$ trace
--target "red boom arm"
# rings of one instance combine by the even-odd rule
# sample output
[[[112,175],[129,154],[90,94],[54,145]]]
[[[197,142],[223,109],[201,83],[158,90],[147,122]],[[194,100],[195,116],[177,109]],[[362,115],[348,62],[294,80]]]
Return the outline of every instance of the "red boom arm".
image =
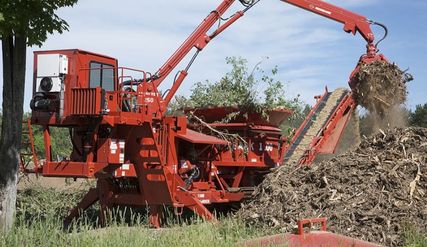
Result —
[[[242,11],[237,12],[229,19],[215,30],[212,34],[208,35],[207,33],[212,27],[216,23],[222,18],[222,16],[235,1],[236,0],[224,0],[217,9],[211,12],[196,29],[187,39],[166,62],[158,71],[155,75],[153,81],[154,86],[158,87],[163,81],[188,54],[193,48],[198,49],[185,70],[180,71],[173,84],[170,90],[164,99],[164,104],[166,107],[187,75],[188,74],[188,70],[194,60],[200,51],[215,37],[237,20],[244,15],[244,13],[248,8]]]
[[[208,41],[207,38],[208,38],[207,34],[206,34],[209,30],[221,17],[234,2],[234,0],[224,0],[217,8],[216,10],[211,12],[184,42],[156,73],[156,79],[152,81],[156,87],[160,85],[163,81],[172,71],[185,57],[191,50],[195,47],[200,50],[204,48]]]
[[[377,44],[374,44],[375,37],[370,26],[372,24],[376,24],[382,26],[386,30],[386,34],[383,39],[387,36],[387,30],[385,26],[368,19],[365,17],[344,9],[320,0],[281,0],[281,1],[288,3],[306,10],[328,18],[344,24],[344,31],[355,35],[358,31],[367,42],[367,52],[360,59],[357,66],[352,72],[349,79],[349,85],[354,90],[359,82],[354,78],[360,68],[360,65],[364,63],[366,64],[378,61],[384,61],[388,62],[384,55],[380,54],[377,54]]]
[[[344,9],[325,2],[320,0],[280,0],[282,1],[312,12],[317,14],[339,22],[344,24],[344,31],[355,35],[357,30],[369,44],[373,43],[375,38],[370,26],[372,22],[365,17]]]
[[[244,15],[244,13],[259,1],[253,1],[247,5],[245,10],[237,12],[223,24],[216,29],[210,36],[206,33],[221,19],[223,15],[236,0],[223,0],[216,10],[212,11],[186,40],[175,52],[157,72],[151,79],[154,86],[157,88],[164,80],[188,54],[195,47],[197,50],[186,69],[180,71],[175,79],[171,88],[163,100],[163,107],[167,106],[186,77],[188,73],[189,68],[198,54],[211,40]],[[344,9],[320,0],[280,0],[282,1],[336,21],[344,24],[344,31],[355,35],[358,31],[367,42],[367,53],[361,57],[360,63],[366,62],[367,63],[379,60],[386,60],[383,55],[378,55],[376,47],[373,43],[375,38],[370,26],[373,22],[365,17]],[[358,70],[357,66],[350,78],[351,81],[353,76]]]

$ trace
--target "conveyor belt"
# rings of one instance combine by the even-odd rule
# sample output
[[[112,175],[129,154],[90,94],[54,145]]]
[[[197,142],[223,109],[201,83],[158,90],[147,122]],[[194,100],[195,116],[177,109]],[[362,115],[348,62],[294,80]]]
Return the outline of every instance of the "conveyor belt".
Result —
[[[307,122],[303,129],[289,148],[286,153],[285,158],[285,163],[298,163],[301,158],[303,157],[314,137],[318,136],[318,135],[325,125],[330,117],[334,112],[348,92],[345,88],[339,88],[332,92],[327,94],[322,101],[318,103],[319,105],[315,112],[312,116]]]

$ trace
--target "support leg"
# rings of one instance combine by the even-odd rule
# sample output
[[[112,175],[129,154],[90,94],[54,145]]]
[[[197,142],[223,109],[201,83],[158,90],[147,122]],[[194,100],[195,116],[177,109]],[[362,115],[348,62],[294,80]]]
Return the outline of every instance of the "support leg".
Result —
[[[98,179],[97,187],[100,193],[99,194],[100,213],[99,214],[99,222],[102,227],[105,227],[107,222],[110,211],[109,211],[111,207],[111,202],[110,200],[113,194],[113,189],[111,184],[108,179]]]
[[[69,214],[64,220],[63,225],[64,223],[64,229],[68,229],[69,226],[73,219],[77,218],[88,208],[92,205],[99,200],[99,195],[98,190],[97,188],[93,188],[88,191],[88,192],[77,205],[77,206],[72,209]]]
[[[214,215],[201,203],[196,199],[194,199],[195,204],[191,206],[187,207],[190,209],[195,213],[201,217],[206,220],[212,221],[216,221],[216,219]]]
[[[150,215],[149,218],[150,225],[156,228],[160,228],[161,222],[160,224],[161,210],[161,206],[159,205],[149,205],[150,209],[149,210]]]

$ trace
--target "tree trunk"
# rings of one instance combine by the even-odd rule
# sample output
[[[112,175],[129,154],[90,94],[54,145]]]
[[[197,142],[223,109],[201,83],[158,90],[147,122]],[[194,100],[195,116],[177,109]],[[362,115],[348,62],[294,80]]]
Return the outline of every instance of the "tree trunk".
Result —
[[[17,181],[19,162],[19,156],[21,145],[23,106],[25,79],[26,51],[26,35],[17,35],[15,36],[2,36],[3,70],[3,103],[2,108],[3,112],[2,119],[2,127],[0,141],[0,232],[6,232],[12,228],[15,211],[17,187]]]

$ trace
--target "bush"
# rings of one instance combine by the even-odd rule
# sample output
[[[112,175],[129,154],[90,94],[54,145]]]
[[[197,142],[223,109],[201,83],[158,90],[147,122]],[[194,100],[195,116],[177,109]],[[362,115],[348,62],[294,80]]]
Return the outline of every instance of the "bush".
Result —
[[[175,114],[184,108],[230,107],[237,107],[243,111],[260,113],[263,117],[267,118],[269,110],[280,109],[286,108],[294,110],[293,116],[281,128],[286,131],[291,128],[297,128],[311,108],[299,100],[299,95],[293,99],[287,99],[285,96],[285,83],[274,78],[278,75],[278,67],[276,66],[267,73],[260,67],[261,61],[251,70],[248,69],[248,61],[240,57],[226,57],[226,63],[231,66],[231,70],[224,75],[219,81],[211,82],[207,80],[203,82],[197,82],[192,89],[192,93],[188,99],[182,96],[177,96],[171,105],[170,112]],[[223,119],[224,123],[229,120],[238,113]]]

